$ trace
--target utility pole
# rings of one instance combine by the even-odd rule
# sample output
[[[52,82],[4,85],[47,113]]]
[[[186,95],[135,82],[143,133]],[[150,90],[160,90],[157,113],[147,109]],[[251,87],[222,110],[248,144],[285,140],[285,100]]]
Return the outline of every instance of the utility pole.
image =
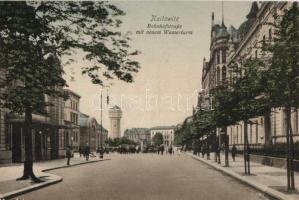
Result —
[[[102,139],[103,141],[103,135],[102,137],[103,133],[102,118],[103,107],[102,102],[102,89],[101,92],[101,120],[100,127],[101,125],[100,130],[100,141],[101,139],[100,146],[100,157],[102,160],[104,152],[103,149],[103,143]]]

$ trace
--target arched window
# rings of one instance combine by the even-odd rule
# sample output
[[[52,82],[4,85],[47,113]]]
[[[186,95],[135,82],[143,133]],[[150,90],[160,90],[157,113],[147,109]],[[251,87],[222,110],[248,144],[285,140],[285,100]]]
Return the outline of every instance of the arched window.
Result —
[[[222,63],[226,63],[226,49],[223,49],[222,52]]]
[[[217,59],[217,64],[221,63],[220,62],[220,52],[218,51],[216,51]]]
[[[216,74],[217,72],[216,77],[216,81],[219,82],[220,80],[220,69],[221,68],[217,67],[217,71]]]
[[[226,68],[224,65],[222,68],[222,81],[225,81],[226,79]]]

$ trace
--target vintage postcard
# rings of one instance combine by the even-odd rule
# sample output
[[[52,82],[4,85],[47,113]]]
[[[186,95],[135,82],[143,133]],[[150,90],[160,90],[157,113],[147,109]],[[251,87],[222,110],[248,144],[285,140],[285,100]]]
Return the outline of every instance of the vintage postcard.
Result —
[[[171,0],[45,1],[0,1],[0,200],[86,200],[236,200],[299,199],[299,5],[297,1],[233,1]]]

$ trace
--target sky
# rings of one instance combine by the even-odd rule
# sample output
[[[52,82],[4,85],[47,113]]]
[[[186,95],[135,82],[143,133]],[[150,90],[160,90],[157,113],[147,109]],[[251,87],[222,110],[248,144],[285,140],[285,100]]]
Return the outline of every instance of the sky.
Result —
[[[134,83],[126,83],[119,81],[114,81],[113,85],[108,89],[102,90],[104,107],[103,114],[103,126],[109,129],[110,123],[108,116],[108,108],[114,105],[120,106],[123,113],[121,121],[121,125],[122,133],[126,128],[141,127],[148,128],[156,126],[167,125],[176,125],[192,114],[192,108],[197,104],[197,94],[201,89],[201,78],[202,62],[204,57],[209,58],[210,33],[211,29],[211,14],[215,11],[215,23],[221,23],[222,9],[222,3],[218,1],[207,2],[203,1],[111,1],[127,14],[120,18],[123,23],[119,30],[124,33],[130,33],[131,40],[130,44],[133,49],[137,49],[142,53],[135,58],[140,63],[141,67],[140,71],[136,75]],[[70,89],[81,95],[80,106],[80,111],[94,117],[100,122],[100,99],[101,87],[92,84],[88,77],[81,76],[80,69],[83,61],[78,61],[65,69],[66,75]],[[251,6],[251,2],[231,2],[225,1],[223,4],[224,21],[226,26],[232,25],[237,28],[244,22]],[[182,26],[181,30],[192,32],[192,34],[178,35],[160,34],[146,34],[146,31],[151,29],[147,28],[148,24],[179,24]],[[178,22],[151,22],[152,15],[170,17],[179,17]],[[106,106],[106,97],[108,93],[110,100],[110,104]],[[144,34],[138,34],[135,32],[145,30]],[[74,81],[70,81],[70,76],[74,77]]]

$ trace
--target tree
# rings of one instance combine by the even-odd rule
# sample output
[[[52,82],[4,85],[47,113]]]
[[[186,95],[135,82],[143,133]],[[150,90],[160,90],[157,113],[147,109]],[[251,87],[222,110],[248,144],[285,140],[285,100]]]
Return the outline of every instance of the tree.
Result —
[[[210,151],[210,139],[213,134],[215,134],[216,124],[214,118],[214,111],[212,110],[205,110],[199,109],[198,111],[194,113],[193,118],[193,125],[195,128],[195,135],[191,138],[200,139],[200,137],[202,142],[201,145],[206,145],[207,154],[207,158],[209,159]],[[206,137],[206,144],[203,144],[203,139],[205,135]],[[216,149],[216,142],[215,140],[213,145],[214,149],[215,151]]]
[[[234,96],[232,88],[229,88],[227,84],[223,84],[218,86],[211,91],[213,98],[214,106],[213,119],[218,127],[224,132],[225,140],[224,142],[225,146],[225,166],[229,167],[229,158],[228,160],[229,148],[227,130],[227,126],[235,124],[237,121],[237,116],[234,115],[237,114],[233,111],[236,105],[236,99]]]
[[[159,146],[163,144],[163,135],[160,133],[156,133],[153,137],[152,139],[154,144],[157,146]]]
[[[250,153],[248,137],[248,124],[251,123],[250,119],[254,117],[261,116],[267,112],[271,109],[268,104],[265,98],[260,98],[260,96],[264,94],[265,87],[262,83],[263,78],[262,73],[264,64],[260,60],[251,58],[243,59],[241,76],[237,77],[233,82],[231,86],[234,98],[232,103],[236,103],[232,109],[233,109],[236,121],[243,121],[244,127],[244,154],[245,174],[250,174]]]
[[[291,111],[299,108],[299,10],[297,2],[294,2],[292,6],[289,10],[285,10],[282,15],[274,14],[275,23],[271,23],[275,30],[273,41],[270,41],[263,46],[263,52],[271,54],[268,71],[266,71],[265,76],[267,77],[266,82],[268,90],[267,97],[272,100],[273,107],[278,108],[284,108],[286,126],[287,150],[287,182],[288,190],[295,190],[294,171],[294,151],[293,132],[291,124]]]
[[[46,2],[0,2],[1,24],[0,30],[1,34],[0,41],[0,64],[5,73],[5,79],[1,81],[1,87],[6,87],[8,92],[2,93],[0,97],[3,101],[2,106],[9,109],[11,112],[25,115],[24,129],[25,141],[25,152],[24,173],[21,179],[26,179],[31,177],[34,181],[39,181],[33,173],[32,144],[32,114],[36,112],[44,112],[46,106],[50,106],[44,100],[45,95],[56,97],[65,97],[60,88],[66,86],[65,80],[62,77],[64,65],[69,64],[75,60],[71,58],[62,66],[60,61],[67,56],[71,57],[79,51],[83,53],[84,57],[89,63],[82,67],[82,73],[89,75],[93,84],[104,85],[103,78],[110,79],[116,78],[128,82],[132,82],[134,74],[138,72],[139,67],[139,63],[131,59],[131,57],[137,55],[137,51],[129,52],[130,47],[128,43],[130,38],[116,30],[122,22],[117,18],[125,13],[115,6],[105,2],[66,2],[50,1]]]
[[[244,125],[244,164],[245,174],[250,174],[250,155],[247,128],[248,123],[252,123],[249,119],[263,114],[271,109],[264,98],[258,98],[263,95],[265,91],[265,86],[261,83],[264,81],[261,71],[264,70],[262,62],[257,59],[247,58],[244,56],[240,58],[241,67],[235,62],[229,66],[234,75],[231,79],[229,85],[221,85],[216,87],[212,92],[214,100],[214,115],[216,126],[225,130],[226,135],[227,135],[226,127],[242,121]],[[225,146],[226,162],[226,166],[228,166],[228,141],[226,136]]]

